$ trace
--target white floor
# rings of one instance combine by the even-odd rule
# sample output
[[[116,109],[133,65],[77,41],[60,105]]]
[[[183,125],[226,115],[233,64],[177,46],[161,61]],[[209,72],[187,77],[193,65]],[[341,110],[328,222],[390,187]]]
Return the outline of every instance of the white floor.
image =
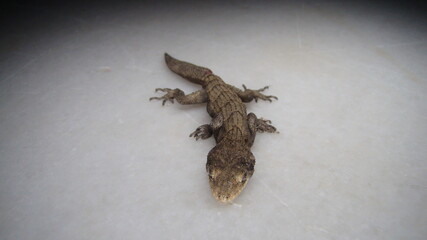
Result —
[[[195,5],[142,4],[100,5],[96,8],[80,6],[53,10],[42,6],[21,6],[35,13],[22,28],[3,36],[0,69],[0,240],[53,239],[394,239],[427,239],[427,24],[408,8],[368,4],[354,4],[342,2],[275,4],[235,2],[214,5],[201,2]],[[257,161],[255,174],[242,194],[232,205],[218,204],[210,194],[205,167],[207,153],[214,145],[213,139],[197,142],[187,136],[198,126],[210,121],[204,106],[184,106],[147,101],[157,87],[181,88],[188,93],[199,88],[169,71],[164,63],[163,55],[166,51],[175,57],[211,68],[228,83],[256,88],[270,85],[268,93],[278,96],[279,100],[272,103],[262,102],[248,104],[248,110],[272,121],[281,134],[259,134],[253,148]]]

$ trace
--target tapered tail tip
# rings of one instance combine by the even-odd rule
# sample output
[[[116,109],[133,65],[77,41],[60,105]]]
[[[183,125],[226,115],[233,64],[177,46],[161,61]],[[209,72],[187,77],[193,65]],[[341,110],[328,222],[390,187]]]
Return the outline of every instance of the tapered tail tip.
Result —
[[[171,62],[169,61],[173,59],[172,58],[169,54],[165,52],[164,54],[166,63]]]

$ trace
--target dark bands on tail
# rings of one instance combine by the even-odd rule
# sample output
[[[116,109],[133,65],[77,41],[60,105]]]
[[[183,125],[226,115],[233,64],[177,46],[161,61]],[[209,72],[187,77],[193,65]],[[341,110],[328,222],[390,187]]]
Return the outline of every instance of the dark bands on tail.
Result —
[[[165,59],[166,63],[170,70],[190,81],[197,84],[203,85],[204,82],[203,79],[206,75],[212,74],[211,70],[207,68],[198,66],[190,63],[178,60],[170,56],[169,54],[165,53]]]

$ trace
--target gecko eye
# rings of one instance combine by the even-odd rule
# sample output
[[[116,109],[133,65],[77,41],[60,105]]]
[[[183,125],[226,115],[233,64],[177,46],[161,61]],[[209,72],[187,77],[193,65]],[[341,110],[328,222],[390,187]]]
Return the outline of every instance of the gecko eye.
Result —
[[[247,179],[247,174],[245,173],[241,175],[239,175],[236,177],[236,181],[241,183],[246,181]]]
[[[215,178],[218,174],[218,171],[214,170],[210,171],[209,171],[208,175],[211,180]]]
[[[248,170],[252,171],[254,169],[254,165],[252,163],[248,162],[243,162],[242,165]]]
[[[247,173],[244,173],[242,178],[242,182],[245,182],[247,179]]]

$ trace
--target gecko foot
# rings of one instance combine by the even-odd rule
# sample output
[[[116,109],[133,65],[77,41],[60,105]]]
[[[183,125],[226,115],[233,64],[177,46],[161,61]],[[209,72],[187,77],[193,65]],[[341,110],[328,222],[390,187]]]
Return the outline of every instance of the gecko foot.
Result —
[[[189,137],[193,137],[197,140],[201,138],[202,139],[206,139],[212,136],[212,127],[208,124],[207,124],[199,126],[193,133],[191,133]]]
[[[269,95],[265,95],[260,92],[262,92],[270,87],[266,86],[263,88],[256,90],[247,89],[245,85],[244,84],[242,85],[245,92],[249,92],[252,96],[256,103],[259,99],[266,101],[272,102],[272,99],[274,99],[278,100],[279,99],[275,96]]]
[[[264,132],[275,133],[275,132],[279,133],[278,132],[275,127],[271,125],[271,121],[270,120],[262,119],[264,118],[260,118],[256,120],[256,128],[257,132],[263,133]]]
[[[163,100],[162,103],[163,107],[167,101],[170,101],[172,103],[174,103],[174,99],[177,92],[178,94],[179,89],[175,89],[173,90],[169,88],[157,88],[156,87],[155,92],[159,92],[159,91],[167,93],[164,96],[160,97],[152,97],[148,100]]]

